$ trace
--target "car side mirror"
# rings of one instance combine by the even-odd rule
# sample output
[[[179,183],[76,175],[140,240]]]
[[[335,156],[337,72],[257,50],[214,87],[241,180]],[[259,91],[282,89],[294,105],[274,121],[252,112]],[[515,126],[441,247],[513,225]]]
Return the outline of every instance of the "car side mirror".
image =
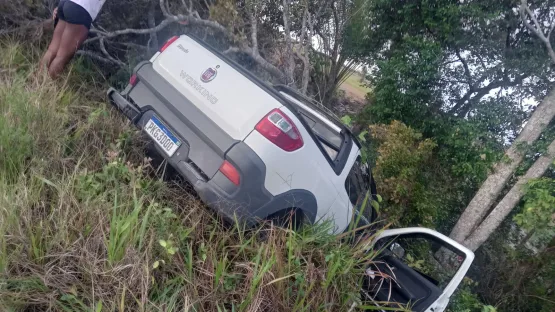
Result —
[[[392,243],[389,248],[392,253],[399,259],[403,259],[405,255],[405,249],[399,244],[395,242],[396,243]]]

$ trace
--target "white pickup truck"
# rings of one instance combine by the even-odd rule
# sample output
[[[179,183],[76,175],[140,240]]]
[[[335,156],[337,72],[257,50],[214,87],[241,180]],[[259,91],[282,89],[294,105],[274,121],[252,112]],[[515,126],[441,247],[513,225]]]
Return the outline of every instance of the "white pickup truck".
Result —
[[[111,102],[151,138],[160,154],[187,180],[191,183],[203,201],[227,219],[238,219],[254,224],[260,220],[278,218],[293,213],[296,220],[314,223],[329,219],[334,223],[334,232],[344,232],[357,219],[360,225],[371,223],[376,218],[373,209],[360,210],[367,192],[376,193],[370,170],[361,160],[361,146],[354,135],[331,113],[288,87],[267,85],[252,74],[203,42],[186,35],[171,38],[150,60],[137,65],[127,87],[121,93],[112,88],[107,92]],[[447,288],[441,289],[427,277],[395,258],[385,255],[383,261],[396,273],[389,276],[394,280],[387,294],[389,299],[404,303],[413,303],[416,311],[442,311],[473,260],[472,252],[441,234],[427,229],[416,228],[384,231],[382,237],[422,235],[454,250],[465,259]],[[373,288],[367,294],[376,301],[387,301],[383,291]],[[376,281],[378,275],[369,273],[370,281]]]

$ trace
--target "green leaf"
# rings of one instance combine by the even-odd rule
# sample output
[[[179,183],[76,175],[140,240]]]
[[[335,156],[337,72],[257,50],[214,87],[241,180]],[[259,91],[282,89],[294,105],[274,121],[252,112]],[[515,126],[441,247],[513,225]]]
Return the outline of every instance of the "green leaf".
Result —
[[[178,248],[176,247],[171,247],[167,249],[168,254],[173,255],[178,251]]]
[[[102,301],[99,300],[96,306],[95,312],[101,312],[102,310],[102,305],[103,307]]]
[[[167,242],[164,240],[159,240],[159,244],[163,247],[166,248],[167,246]]]
[[[346,115],[342,117],[341,120],[344,124],[350,127],[352,124],[352,120],[351,116],[347,115]]]
[[[153,269],[155,269],[159,267],[160,262],[159,261],[155,261],[152,266]]]
[[[485,305],[484,307],[483,305],[482,312],[495,312],[497,311],[496,308],[490,305]]]
[[[366,131],[362,131],[358,136],[359,141],[363,142],[364,144],[366,141],[366,134],[369,132],[365,130]]]
[[[378,202],[374,200],[372,200],[371,203],[372,207],[377,211],[375,212],[379,212],[380,208],[380,206]]]

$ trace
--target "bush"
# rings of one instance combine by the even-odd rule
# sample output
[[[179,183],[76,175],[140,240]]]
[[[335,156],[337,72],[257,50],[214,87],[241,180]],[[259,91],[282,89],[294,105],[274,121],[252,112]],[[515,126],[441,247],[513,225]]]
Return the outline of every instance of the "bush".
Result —
[[[370,125],[370,135],[376,143],[377,147],[374,152],[375,163],[374,174],[378,188],[378,192],[384,198],[384,202],[382,211],[388,220],[396,220],[400,225],[421,224],[425,226],[433,226],[437,213],[437,208],[427,200],[435,195],[429,189],[423,172],[430,160],[436,144],[431,139],[423,139],[421,134],[398,121],[394,121],[389,125]]]
[[[496,312],[497,310],[493,307],[489,305],[484,305],[476,293],[472,291],[472,287],[476,283],[470,279],[465,278],[459,288],[455,293],[452,298],[449,306],[446,312]]]

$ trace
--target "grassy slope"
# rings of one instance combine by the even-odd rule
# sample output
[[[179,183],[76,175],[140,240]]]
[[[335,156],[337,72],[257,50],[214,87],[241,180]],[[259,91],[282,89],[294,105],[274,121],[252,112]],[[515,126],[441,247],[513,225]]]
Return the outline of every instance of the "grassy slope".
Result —
[[[346,95],[362,102],[364,102],[367,94],[372,90],[367,87],[362,85],[360,81],[361,75],[355,72],[351,75],[350,75],[340,87],[340,88],[346,92]]]
[[[238,226],[225,226],[190,194],[177,185],[164,182],[155,176],[148,160],[144,159],[140,134],[126,123],[122,117],[104,102],[105,85],[83,76],[83,69],[78,66],[65,80],[53,82],[32,75],[37,55],[16,43],[0,43],[0,310],[5,311],[283,311],[347,311],[359,298],[358,286],[364,265],[374,256],[363,252],[363,242],[353,246],[326,234],[325,226],[306,228],[301,234],[264,225],[257,229],[242,232]]]

